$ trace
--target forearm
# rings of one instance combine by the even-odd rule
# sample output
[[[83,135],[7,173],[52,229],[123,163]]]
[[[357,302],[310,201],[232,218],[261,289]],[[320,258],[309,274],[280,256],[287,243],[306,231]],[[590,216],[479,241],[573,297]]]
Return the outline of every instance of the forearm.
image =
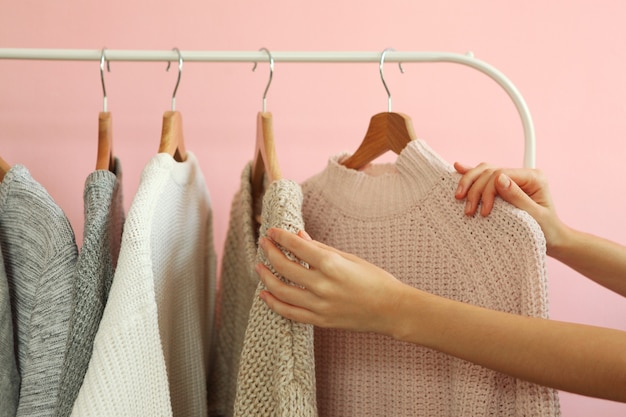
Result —
[[[562,238],[558,239],[558,243],[549,249],[549,255],[601,285],[626,297],[626,247],[602,238],[565,227]]]
[[[402,299],[392,335],[398,339],[426,346],[497,371],[539,384],[584,395],[606,398],[619,401],[626,401],[626,333],[610,329],[525,317],[489,310],[427,294],[415,289],[408,289]]]

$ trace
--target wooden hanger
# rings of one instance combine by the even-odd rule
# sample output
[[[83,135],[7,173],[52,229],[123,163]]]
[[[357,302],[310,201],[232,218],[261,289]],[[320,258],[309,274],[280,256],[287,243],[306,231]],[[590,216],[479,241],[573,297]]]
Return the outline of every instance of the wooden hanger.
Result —
[[[358,170],[362,168],[384,153],[390,150],[398,154],[404,149],[409,142],[416,139],[416,137],[410,117],[402,113],[388,112],[375,114],[371,119],[366,135],[354,154],[343,161],[342,164],[348,168]]]
[[[113,141],[112,140],[112,121],[110,112],[100,112],[99,115],[98,144],[98,148],[96,166],[96,170],[105,170],[114,171]]]
[[[182,122],[182,116],[180,112],[175,110],[175,100],[176,94],[180,81],[182,70],[183,61],[182,56],[178,48],[172,48],[178,53],[179,59],[179,68],[177,82],[172,97],[172,110],[164,113],[163,118],[162,129],[159,149],[158,153],[168,153],[178,162],[182,162],[186,160],[187,156],[184,141]],[[169,62],[166,70],[169,70],[171,62]]]
[[[257,115],[257,121],[256,142],[251,174],[251,185],[253,201],[256,202],[263,196],[265,176],[269,183],[282,178],[282,176],[275,149],[272,119],[272,114],[269,112],[259,112]]]
[[[261,222],[261,216],[259,211],[262,207],[261,200],[265,190],[266,179],[268,183],[281,179],[282,176],[275,149],[273,129],[273,121],[272,114],[266,111],[266,96],[273,78],[274,60],[270,51],[266,48],[259,49],[268,53],[270,64],[270,73],[268,82],[264,91],[263,98],[262,111],[257,114],[256,134],[255,149],[252,163],[251,178],[251,187],[253,203],[254,217],[259,225]],[[256,69],[257,63],[254,64],[253,71]]]
[[[389,51],[394,49],[388,48],[382,52],[379,67],[381,79],[388,96],[388,111],[384,113],[378,113],[371,118],[366,134],[364,138],[354,154],[342,161],[343,166],[353,169],[361,169],[365,166],[384,153],[390,150],[398,154],[404,149],[409,142],[416,139],[414,128],[410,117],[404,114],[400,113],[391,112],[391,95],[384,78],[383,69],[385,54]],[[400,63],[400,72],[404,72]]]
[[[112,122],[111,115],[107,110],[107,96],[104,79],[104,67],[106,62],[108,71],[110,72],[110,65],[105,56],[106,49],[104,47],[101,52],[100,71],[103,94],[103,111],[99,113],[98,134],[98,147],[96,165],[96,170],[114,170],[114,163],[112,133]]]
[[[11,167],[5,160],[0,157],[0,183],[4,178],[7,173],[8,173],[11,168]]]
[[[184,142],[184,138],[182,124],[182,114],[178,111],[166,111],[163,116],[162,130],[159,148],[159,153],[169,153],[177,162],[181,162],[185,161],[187,157]]]

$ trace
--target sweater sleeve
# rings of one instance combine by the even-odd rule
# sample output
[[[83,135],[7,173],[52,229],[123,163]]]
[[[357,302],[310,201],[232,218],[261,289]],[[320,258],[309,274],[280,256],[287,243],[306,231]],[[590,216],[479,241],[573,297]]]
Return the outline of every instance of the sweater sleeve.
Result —
[[[242,352],[237,383],[237,391],[235,403],[235,416],[253,415],[258,416],[310,417],[317,416],[313,344],[313,327],[286,319],[271,311],[259,297],[259,292],[265,287],[259,281],[251,309]],[[289,180],[278,180],[270,185],[263,199],[262,224],[259,236],[265,236],[268,229],[272,227],[279,227],[295,233],[304,228],[302,217],[302,194],[300,186]],[[258,260],[271,268],[260,247],[256,255]],[[295,260],[292,254],[286,253],[288,257]],[[282,278],[272,270],[277,277]]]
[[[20,377],[18,372],[14,350],[14,345],[13,328],[8,283],[3,260],[0,252],[0,416],[3,417],[15,416],[19,397]]]

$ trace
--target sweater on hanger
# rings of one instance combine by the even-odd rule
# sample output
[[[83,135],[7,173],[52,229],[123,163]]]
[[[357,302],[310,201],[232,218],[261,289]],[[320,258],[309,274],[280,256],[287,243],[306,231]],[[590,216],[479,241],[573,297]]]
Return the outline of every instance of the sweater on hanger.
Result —
[[[209,197],[200,168],[194,155],[187,151],[187,160],[179,164],[167,153],[159,153],[152,158],[142,172],[141,180],[125,221],[119,257],[108,299],[94,342],[94,349],[85,378],[72,412],[76,416],[202,416],[207,414],[206,380],[214,309],[215,259],[212,231],[212,214]]]
[[[0,241],[11,297],[17,365],[21,378],[19,401],[17,416],[54,416],[59,390],[60,379],[69,328],[72,301],[73,273],[77,257],[77,248],[72,228],[66,216],[43,187],[33,179],[28,170],[23,165],[13,165],[0,184]]]
[[[83,241],[74,273],[74,293],[68,340],[61,377],[61,384],[57,415],[59,417],[69,416],[85,375],[92,352],[94,340],[108,296],[119,254],[124,218],[124,212],[122,196],[122,173],[119,159],[115,158],[114,172],[107,170],[97,170],[89,174],[86,180],[84,190],[84,226]]]
[[[209,379],[209,417],[232,417],[237,386],[237,375],[248,318],[258,280],[254,267],[256,259],[256,230],[253,211],[252,190],[250,183],[251,165],[247,164],[242,173],[240,186],[231,203],[230,216],[222,260],[222,266],[219,281],[219,291],[216,303],[217,313],[215,343],[215,358]]]
[[[360,171],[348,169],[338,162],[348,155],[333,156],[324,171],[303,183],[303,214],[308,233],[316,240],[361,257],[389,272],[404,283],[444,297],[510,313],[546,318],[548,314],[545,239],[539,226],[530,215],[499,199],[489,217],[467,217],[464,213],[464,204],[453,197],[460,175],[422,140],[415,140],[408,144],[393,164],[373,164]],[[315,354],[318,408],[321,416],[545,416],[560,415],[557,391],[511,377],[427,348],[397,341],[381,335],[315,328]]]
[[[257,262],[267,263],[262,252],[257,247],[257,232],[250,181],[251,175],[251,164],[247,164],[241,175],[241,185],[232,202],[229,225],[223,257],[218,308],[221,314],[218,321],[217,354],[215,364],[211,377],[210,416],[316,416],[312,331],[311,326],[291,322],[273,313],[257,296],[262,287],[254,268]],[[263,199],[261,237],[269,227],[281,227],[294,232],[303,228],[301,213],[302,195],[298,185],[288,180],[278,180],[269,185]]]
[[[11,308],[11,301],[9,291],[9,286],[3,259],[0,251],[0,417],[15,417],[19,399],[20,377],[18,372],[14,348],[13,322]]]
[[[259,281],[254,268],[257,253],[256,228],[253,211],[253,201],[251,187],[251,164],[247,164],[241,175],[240,187],[231,203],[229,222],[221,264],[221,270],[219,282],[219,292],[216,304],[218,315],[216,321],[216,341],[215,360],[212,366],[209,382],[209,416],[214,417],[233,417],[236,390],[237,376],[246,327],[255,291]]]
[[[287,319],[270,310],[266,303],[260,299],[259,294],[266,287],[259,281],[254,295],[244,339],[237,380],[237,388],[234,411],[234,416],[277,417],[312,417],[317,416],[313,343],[313,327]],[[269,185],[263,198],[262,219],[259,235],[263,238],[270,227],[277,227],[296,233],[305,228],[302,219],[302,192],[300,186],[293,181],[282,179],[273,182]],[[259,246],[256,260],[268,266],[277,277],[284,280],[273,269]],[[285,252],[289,259],[298,261],[291,253]]]

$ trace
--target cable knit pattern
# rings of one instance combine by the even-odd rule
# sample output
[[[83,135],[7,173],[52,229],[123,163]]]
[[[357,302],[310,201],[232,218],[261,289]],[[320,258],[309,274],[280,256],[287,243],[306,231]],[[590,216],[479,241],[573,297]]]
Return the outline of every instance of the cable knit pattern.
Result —
[[[120,250],[124,213],[122,197],[122,174],[120,160],[115,158],[115,173],[107,170],[96,170],[87,177],[83,194],[84,206],[84,226],[83,241],[74,275],[74,290],[71,320],[67,346],[61,377],[61,384],[57,415],[59,417],[69,416],[83,381],[92,352],[94,339],[106,304]]]
[[[208,367],[214,291],[215,257],[212,238],[212,215],[205,183],[194,155],[188,151],[187,161],[179,163],[166,153],[156,154],[144,169],[137,193],[132,202],[124,228],[119,259],[109,296],[94,344],[93,354],[82,386],[72,412],[73,416],[206,416],[206,373]]]
[[[545,240],[539,225],[526,213],[498,199],[490,216],[468,218],[463,211],[464,203],[453,199],[460,176],[422,140],[416,140],[407,145],[394,164],[375,164],[361,171],[349,170],[338,162],[347,155],[334,156],[324,171],[303,183],[304,200],[303,215],[309,234],[315,239],[344,251],[353,253],[383,268],[405,283],[441,296],[497,310],[534,317],[548,317]],[[438,352],[375,334],[315,328],[315,358],[317,381],[317,397],[320,416],[553,416],[560,415],[557,391],[510,377]]]
[[[241,355],[237,384],[237,392],[234,411],[235,416],[276,417],[310,417],[317,416],[315,393],[315,382],[312,326],[288,320],[269,309],[259,296],[259,292],[266,287],[259,281],[253,300]],[[302,194],[300,186],[292,181],[283,179],[270,184],[263,197],[262,222],[259,234],[262,238],[270,227],[282,228],[294,233],[304,229],[302,218]],[[262,250],[258,248],[257,260],[271,267]],[[290,259],[297,260],[291,253],[285,252]],[[273,273],[282,279],[272,268]]]
[[[251,164],[247,164],[241,175],[241,186],[234,198],[231,207],[229,227],[224,250],[218,307],[220,311],[217,341],[217,355],[210,383],[210,416],[315,416],[315,398],[312,327],[286,321],[270,311],[258,297],[260,282],[254,268],[257,263],[265,260],[257,245],[257,230],[250,184]],[[271,225],[293,231],[300,230],[303,226],[301,213],[302,195],[300,187],[291,181],[281,180],[269,185],[263,200],[261,236]]]
[[[78,253],[73,231],[67,218],[61,209],[42,186],[32,178],[27,168],[21,165],[13,165],[0,184],[0,241],[11,297],[16,354],[21,383],[17,416],[53,416],[58,398],[61,372],[67,341],[72,302],[73,275]]]

